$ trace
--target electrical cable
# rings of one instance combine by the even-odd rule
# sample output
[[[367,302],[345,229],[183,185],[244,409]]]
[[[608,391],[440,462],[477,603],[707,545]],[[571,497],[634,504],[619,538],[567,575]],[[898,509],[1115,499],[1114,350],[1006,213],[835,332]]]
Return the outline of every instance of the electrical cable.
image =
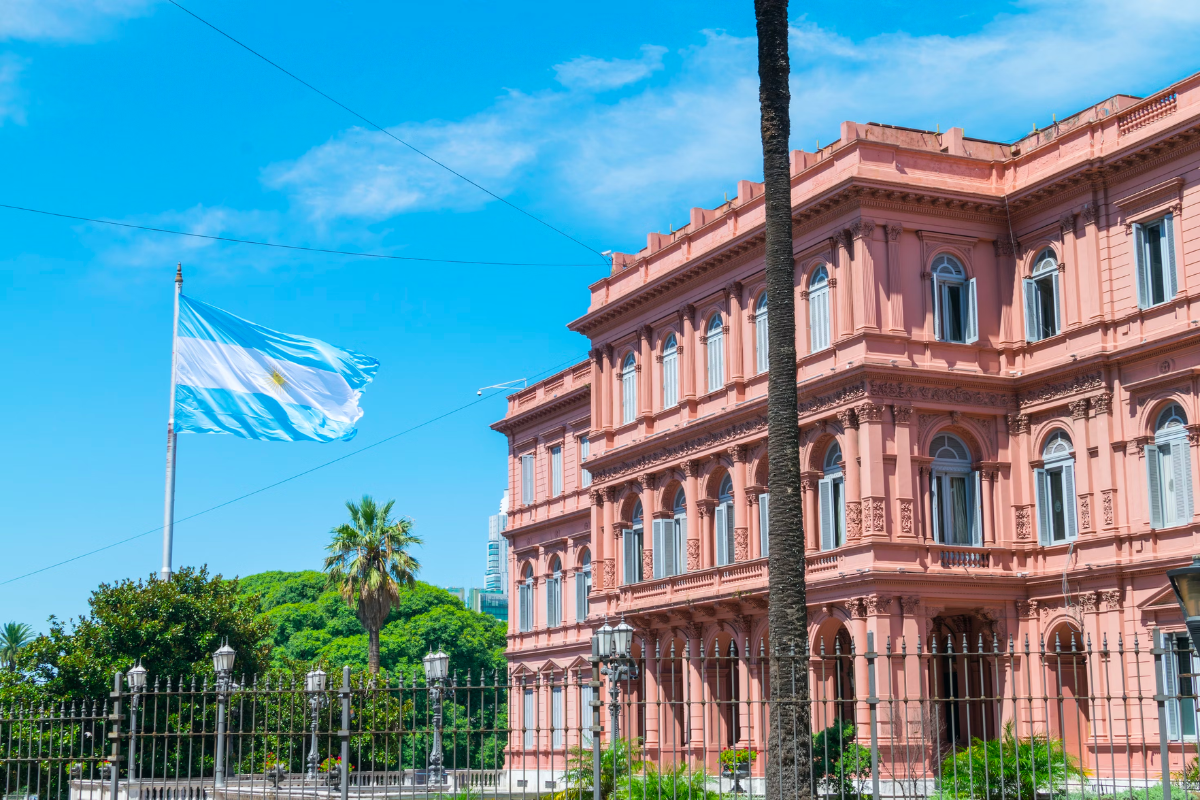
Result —
[[[348,459],[425,427],[493,398],[504,391],[497,391],[417,424],[411,427],[354,451],[268,485],[173,521],[175,525],[188,521],[254,496]],[[163,530],[163,525],[157,527],[67,559],[0,582],[1,587],[58,567],[99,553]],[[532,376],[533,379],[552,373],[580,359],[572,358]]]
[[[384,128],[296,75],[173,0],[167,0],[173,5],[214,31],[304,86],[417,154],[495,199],[595,254],[607,264],[607,259],[603,254],[567,233],[486,188],[406,141],[401,139]]]
[[[390,260],[482,266],[527,267],[593,267],[593,264],[577,264],[533,263],[461,260],[403,256],[355,251],[347,251],[276,243],[196,233],[80,216],[0,203],[1,208],[72,220],[127,228],[151,232],[168,234],[209,240],[317,253]]]

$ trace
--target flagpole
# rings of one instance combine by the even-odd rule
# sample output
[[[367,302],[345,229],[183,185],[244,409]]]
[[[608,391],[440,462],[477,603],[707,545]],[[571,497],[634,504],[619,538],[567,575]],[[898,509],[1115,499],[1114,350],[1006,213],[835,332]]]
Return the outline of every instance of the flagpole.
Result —
[[[163,558],[160,576],[162,580],[169,580],[172,574],[172,557],[176,448],[175,416],[176,398],[177,342],[179,315],[179,304],[183,282],[181,263],[178,263],[175,282],[170,393],[170,404],[167,443],[165,500],[164,517]]]

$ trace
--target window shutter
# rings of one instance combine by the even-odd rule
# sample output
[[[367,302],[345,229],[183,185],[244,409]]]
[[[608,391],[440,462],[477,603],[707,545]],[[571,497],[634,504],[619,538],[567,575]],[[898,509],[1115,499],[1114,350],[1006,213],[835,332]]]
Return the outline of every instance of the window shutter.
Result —
[[[942,300],[938,278],[935,273],[931,279],[932,292],[933,298],[933,316],[935,339],[939,341],[943,339],[940,321]]]
[[[574,581],[575,589],[575,602],[576,606],[575,613],[576,622],[583,622],[587,616],[587,596],[586,573],[582,570],[576,573]]]
[[[687,532],[687,519],[686,514],[678,514],[674,520],[674,528],[675,574],[682,574],[686,572],[687,568],[686,550]]]
[[[524,693],[524,710],[522,723],[524,728],[524,747],[531,750],[534,746],[535,729],[537,725],[534,708],[534,691],[531,689],[526,689]]]
[[[763,557],[769,556],[769,507],[770,493],[764,493],[759,495],[759,520],[760,542],[760,552]]]
[[[1148,499],[1151,528],[1160,529],[1164,527],[1164,510],[1162,506],[1161,465],[1158,448],[1153,445],[1146,445],[1144,454],[1147,467],[1148,489]]]
[[[580,441],[580,457],[581,465],[585,464],[590,454],[590,442],[588,437],[582,437]],[[586,488],[591,485],[591,475],[589,470],[581,466],[581,486]]]
[[[563,686],[553,686],[551,692],[552,707],[551,711],[552,721],[552,747],[561,749],[564,745],[564,733],[565,719],[563,699]]]
[[[531,505],[534,501],[534,492],[533,473],[534,459],[532,455],[522,455],[521,460],[522,502],[526,505]]]
[[[1077,498],[1075,492],[1074,463],[1065,463],[1062,468],[1065,511],[1066,537],[1067,541],[1074,540],[1077,536]]]
[[[664,355],[663,364],[663,409],[674,407],[678,401],[677,380],[678,370],[677,351]]]
[[[1045,469],[1035,469],[1038,538],[1041,545],[1046,546],[1050,544],[1052,536],[1051,521],[1051,512],[1047,478]]]
[[[1134,255],[1136,279],[1137,299],[1139,308],[1146,308],[1149,304],[1150,297],[1149,286],[1149,266],[1147,262],[1145,250],[1145,236],[1143,226],[1136,223],[1133,227],[1134,237]]]
[[[552,490],[553,496],[558,496],[562,494],[562,446],[557,446],[551,449],[552,473]]]
[[[1164,233],[1162,240],[1162,247],[1164,251],[1162,261],[1165,273],[1166,293],[1169,298],[1175,296],[1178,290],[1178,284],[1176,271],[1173,226],[1173,215],[1169,214],[1162,221]]]
[[[768,341],[767,312],[765,309],[758,312],[755,322],[756,330],[756,348],[757,372],[760,374],[768,371]]]
[[[521,585],[519,598],[520,604],[520,624],[522,633],[532,630],[532,587],[527,583]]]
[[[1194,512],[1190,447],[1187,438],[1182,438],[1173,446],[1179,454],[1178,460],[1181,464],[1180,478],[1176,485],[1177,496],[1183,497],[1182,510],[1182,515],[1179,521],[1183,524],[1190,523]]]
[[[931,523],[933,538],[935,542],[945,543],[940,522],[943,517],[941,506],[939,505],[942,501],[941,494],[939,490],[941,478],[939,473],[933,472],[930,477],[931,507],[932,518]]]
[[[1162,663],[1164,670],[1163,682],[1164,692],[1167,697],[1166,705],[1168,713],[1167,724],[1167,732],[1169,740],[1178,740],[1180,736],[1180,709],[1178,699],[1179,690],[1178,669],[1178,659],[1174,636],[1160,631],[1161,639],[1159,645],[1165,651],[1162,656]]]
[[[1053,299],[1055,318],[1054,322],[1055,326],[1055,334],[1062,333],[1061,314],[1061,301],[1059,275],[1057,271],[1052,273]]]
[[[708,364],[708,392],[716,391],[724,386],[723,363],[723,333],[719,331],[708,335],[707,342]]]
[[[593,687],[584,685],[580,689],[580,709],[581,743],[583,748],[590,749],[592,745],[592,733],[591,728],[593,720],[593,711],[591,704],[593,701]]]
[[[966,317],[964,328],[965,332],[964,343],[973,343],[978,341],[978,320],[977,297],[976,278],[971,278],[967,283],[967,292]]]
[[[1026,340],[1031,343],[1040,339],[1041,328],[1039,318],[1038,290],[1035,281],[1031,279],[1023,279],[1024,293],[1025,329]]]
[[[821,550],[826,551],[835,549],[836,545],[834,533],[833,482],[833,478],[823,478],[819,482],[820,528]]]
[[[726,505],[720,502],[715,509],[715,527],[716,549],[717,565],[723,565],[729,563],[727,532]]]
[[[623,582],[627,584],[636,582],[636,570],[635,559],[636,557],[633,532],[631,529],[625,529],[622,533],[623,563]]]
[[[968,483],[968,508],[971,516],[970,527],[970,539],[972,546],[982,547],[982,503],[981,474],[977,469],[971,473]]]
[[[652,577],[656,579],[664,577],[665,554],[664,537],[664,520],[655,518],[652,522],[652,563],[653,573]]]

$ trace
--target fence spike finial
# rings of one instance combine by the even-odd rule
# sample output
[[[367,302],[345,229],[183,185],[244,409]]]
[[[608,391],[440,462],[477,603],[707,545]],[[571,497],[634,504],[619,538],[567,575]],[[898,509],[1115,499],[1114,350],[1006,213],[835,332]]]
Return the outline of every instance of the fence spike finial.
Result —
[[[900,647],[902,656],[907,656],[907,648],[906,637],[901,636],[900,643]]]
[[[892,641],[890,633],[886,636],[886,641],[885,652],[890,656],[892,652]]]
[[[825,641],[823,635],[820,640],[820,654],[823,658],[826,654]]]

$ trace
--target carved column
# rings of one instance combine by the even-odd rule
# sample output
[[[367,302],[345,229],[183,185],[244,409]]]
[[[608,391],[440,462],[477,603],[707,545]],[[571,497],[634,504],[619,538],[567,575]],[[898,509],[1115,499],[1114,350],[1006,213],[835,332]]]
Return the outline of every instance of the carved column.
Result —
[[[739,725],[739,735],[737,743],[737,748],[745,748],[750,745],[751,725],[751,716],[750,699],[751,695],[749,658],[747,651],[749,646],[750,626],[749,620],[744,617],[740,617],[734,621],[737,632],[735,636],[738,647],[737,678],[739,687],[737,709]]]
[[[1075,231],[1076,227],[1076,215],[1071,211],[1060,216],[1060,229],[1062,233],[1062,255],[1059,261],[1059,285],[1064,305],[1064,328],[1076,328],[1081,320],[1078,276],[1080,272],[1078,266],[1080,262],[1077,252]],[[1068,262],[1075,266],[1068,282],[1064,264]]]
[[[884,228],[887,240],[888,300],[890,315],[890,332],[902,334],[906,332],[904,325],[904,297],[901,273],[900,256],[900,238],[902,231],[902,226],[897,223],[888,223]]]
[[[689,417],[693,416],[696,410],[696,388],[695,384],[696,368],[695,360],[702,350],[697,344],[694,326],[695,308],[688,303],[680,313],[685,347],[685,352],[679,356],[679,362],[682,368],[682,382],[684,394],[684,399],[688,407]]]
[[[743,444],[729,448],[729,453],[733,462],[733,469],[732,473],[734,518],[733,525],[735,547],[733,561],[742,562],[750,559],[749,531],[746,496],[746,461],[747,449]]]
[[[699,512],[698,493],[698,477],[700,469],[700,461],[686,461],[683,465],[685,476],[685,495],[687,519],[686,542],[686,552],[687,572],[697,572],[701,567],[701,553],[702,523]]]
[[[742,310],[742,301],[743,287],[740,282],[733,282],[726,290],[729,301],[729,314],[728,318],[731,331],[729,352],[730,360],[730,370],[729,379],[733,383],[739,399],[744,391],[744,329],[745,325]]]
[[[805,550],[811,553],[820,552],[820,538],[818,514],[817,510],[819,482],[822,477],[821,472],[807,471],[801,474],[801,486],[803,494],[803,521],[805,536]]]
[[[612,590],[618,587],[617,571],[617,565],[621,557],[620,529],[621,523],[618,518],[617,501],[620,490],[616,487],[607,487],[605,491],[605,501],[604,510],[605,526],[603,534],[606,538],[605,552],[606,558],[602,566],[603,574],[603,584],[606,590]],[[595,573],[592,578],[597,579]]]
[[[897,687],[897,695],[915,697],[928,696],[928,682],[923,682],[922,664],[927,660],[920,656],[927,645],[924,634],[926,623],[919,595],[898,597],[902,618],[903,636],[900,649],[903,661],[902,667],[904,687]],[[902,703],[906,707],[907,717],[904,722],[908,739],[921,741],[922,735],[928,735],[922,729],[922,712],[919,703]]]
[[[647,325],[643,327],[639,333],[638,386],[638,396],[639,416],[644,419],[651,416],[651,401],[654,379],[654,370],[651,365],[655,362],[652,357],[651,327]]]
[[[933,512],[931,494],[931,459],[925,457],[913,458],[918,463],[920,503],[922,514],[920,530],[922,541],[929,542],[933,540],[934,533],[933,520]]]
[[[856,278],[856,293],[861,295],[861,312],[860,323],[855,328],[879,331],[878,312],[878,281],[875,271],[875,262],[871,249],[875,223],[869,220],[859,219],[852,223],[849,231],[856,243],[853,249]]]
[[[612,389],[614,381],[614,353],[611,345],[607,345],[602,348],[602,382],[600,386],[602,416],[599,424],[605,432],[605,450],[612,446],[612,438],[614,399]]]
[[[1079,532],[1086,530],[1093,530],[1092,501],[1091,459],[1088,455],[1090,442],[1088,421],[1091,402],[1086,398],[1080,398],[1069,403],[1072,416],[1072,437],[1075,453],[1075,489],[1077,497],[1077,519]]]
[[[604,516],[605,514],[603,492],[594,489],[590,494],[591,503],[590,514],[590,537],[592,560],[600,574],[599,581],[596,575],[592,576],[595,588],[603,588],[602,576],[605,553],[605,538],[603,533],[606,529]]]
[[[1114,452],[1105,443],[1113,441],[1111,412],[1113,400],[1112,393],[1106,391],[1090,399],[1092,441],[1096,441],[1100,446],[1096,463],[1096,474],[1093,483],[1092,513],[1093,517],[1092,523],[1095,530],[1108,530],[1115,527],[1115,481],[1113,467]]]
[[[1081,263],[1075,282],[1082,285],[1084,274],[1092,276],[1088,282],[1095,288],[1095,292],[1082,292],[1083,302],[1081,310],[1089,320],[1096,320],[1103,317],[1104,303],[1104,275],[1100,257],[1099,229],[1097,224],[1098,216],[1097,206],[1094,200],[1084,206],[1080,214],[1084,230],[1084,246],[1075,248],[1078,255],[1086,254],[1086,264]]]
[[[846,496],[846,531],[848,543],[860,540],[862,535],[861,492],[859,456],[858,421],[854,411],[850,408],[837,412],[844,429],[845,448],[843,453]]]
[[[989,546],[997,544],[994,510],[994,498],[996,482],[998,473],[994,467],[986,467],[981,470],[982,506],[983,522],[982,541]]]
[[[593,430],[600,430],[603,426],[602,422],[603,392],[601,388],[605,380],[602,350],[595,348],[589,351],[591,371],[591,384],[593,388],[590,394],[590,425]]]
[[[917,511],[914,507],[914,479],[911,446],[911,429],[910,424],[913,411],[911,406],[903,405],[892,405],[892,411],[897,462],[896,463],[897,504],[898,524],[894,526],[893,535],[901,539],[915,539],[917,535]]]
[[[697,502],[698,507],[700,538],[699,549],[700,569],[705,569],[715,566],[715,517],[714,510],[717,503],[716,499],[710,498],[702,498]]]
[[[830,323],[837,326],[831,330],[831,341],[836,341],[854,330],[853,301],[854,286],[850,254],[852,247],[852,240],[847,231],[838,231],[833,237],[837,245],[835,252],[834,274],[831,278],[831,291],[836,292],[830,300],[838,300],[837,305],[840,311]]]
[[[614,521],[611,531],[612,539],[614,546],[612,563],[616,566],[614,578],[616,582],[609,588],[615,588],[635,582],[632,575],[626,574],[625,550],[626,544],[624,534],[629,529],[625,520]]]
[[[659,750],[659,734],[660,692],[658,664],[658,643],[657,632],[651,631],[642,637],[642,649],[645,669],[644,680],[645,693],[644,702],[645,736],[644,746],[651,757]]]
[[[704,701],[703,684],[701,678],[701,639],[702,629],[699,624],[685,626],[686,643],[685,648],[685,660],[687,664],[687,700],[689,732],[688,741],[689,749],[694,756],[699,756],[706,751],[704,716],[705,705]]]
[[[884,450],[883,423],[884,406],[868,401],[858,405],[855,410],[859,425],[858,434],[859,442],[861,494],[862,500],[862,530],[865,538],[880,540],[887,538],[886,522],[886,486],[883,463]]]
[[[759,494],[762,487],[753,486],[746,489],[746,519],[749,532],[749,558],[753,560],[762,557],[762,535],[759,517]]]

